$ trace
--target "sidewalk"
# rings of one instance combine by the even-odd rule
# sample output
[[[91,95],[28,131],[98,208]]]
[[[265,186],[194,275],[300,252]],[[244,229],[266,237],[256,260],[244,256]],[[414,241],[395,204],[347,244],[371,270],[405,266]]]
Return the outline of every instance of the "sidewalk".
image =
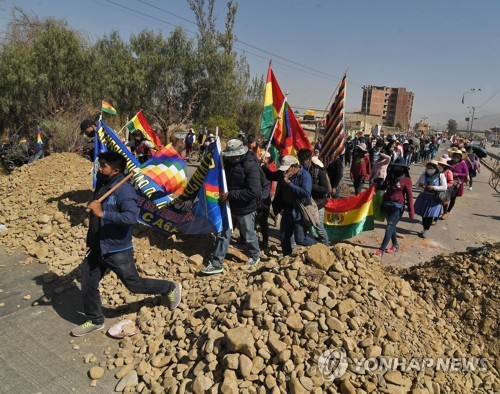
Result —
[[[43,282],[42,276],[46,271],[45,266],[37,263],[21,264],[25,257],[22,253],[8,256],[0,249],[0,305],[0,341],[2,349],[0,356],[0,382],[0,392],[5,393],[80,393],[94,393],[113,392],[118,381],[113,376],[116,371],[105,371],[104,377],[98,381],[96,389],[89,386],[91,381],[87,374],[89,369],[105,359],[103,351],[108,345],[116,352],[118,342],[102,333],[79,338],[70,337],[70,332],[74,325],[83,321],[83,316],[78,313],[82,310],[79,290],[75,288],[66,290],[60,294],[53,293],[60,285],[57,281],[47,284]],[[50,305],[31,306],[33,301],[45,294],[53,297]],[[84,356],[88,353],[94,354],[98,362],[84,365]],[[112,320],[107,320],[108,327]]]

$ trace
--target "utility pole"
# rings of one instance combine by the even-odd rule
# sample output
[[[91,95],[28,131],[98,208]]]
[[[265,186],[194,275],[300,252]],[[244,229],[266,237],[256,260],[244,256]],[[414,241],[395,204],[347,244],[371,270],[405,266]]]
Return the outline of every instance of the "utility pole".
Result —
[[[474,100],[474,106],[470,107],[472,108],[472,118],[469,120],[471,121],[470,128],[470,132],[469,137],[472,142],[473,134],[473,125],[475,113],[476,104],[477,100],[477,93],[481,92],[483,90],[480,88],[473,88],[468,92],[464,92],[462,100],[462,103],[464,103],[464,100],[465,94],[473,93],[475,97]]]

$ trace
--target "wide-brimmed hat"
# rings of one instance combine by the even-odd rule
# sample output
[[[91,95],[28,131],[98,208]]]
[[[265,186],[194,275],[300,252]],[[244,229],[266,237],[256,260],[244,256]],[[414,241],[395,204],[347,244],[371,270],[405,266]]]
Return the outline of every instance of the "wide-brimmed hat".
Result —
[[[366,152],[367,152],[367,147],[365,143],[360,143],[356,146],[360,149]]]
[[[298,165],[299,163],[298,159],[295,157],[291,155],[287,155],[283,157],[280,162],[280,167],[277,169],[280,171],[286,171],[293,165]]]
[[[222,152],[223,156],[228,157],[240,156],[248,152],[248,147],[242,143],[244,142],[239,139],[231,139],[227,142],[226,147],[226,149]]]
[[[194,133],[194,130],[191,128],[189,128],[188,131],[188,133]]]
[[[448,160],[446,158],[442,157],[438,160],[438,164],[443,165],[450,167],[452,166],[449,163],[448,165]]]
[[[323,163],[317,156],[313,156],[311,160],[313,164],[314,164],[321,168],[324,168],[324,164]]]
[[[408,168],[409,167],[406,163],[405,159],[401,157],[398,157],[398,158],[389,164],[389,166],[399,166]]]
[[[430,160],[426,162],[425,165],[426,166],[428,165],[426,164],[431,164],[435,166],[436,167],[438,166],[439,162],[435,160]]]
[[[452,158],[454,154],[460,154],[463,160],[464,159],[467,157],[467,154],[463,149],[455,147],[453,148],[447,150],[449,151],[447,151]]]
[[[271,157],[271,154],[267,151],[263,152],[261,154],[261,159],[266,159]]]

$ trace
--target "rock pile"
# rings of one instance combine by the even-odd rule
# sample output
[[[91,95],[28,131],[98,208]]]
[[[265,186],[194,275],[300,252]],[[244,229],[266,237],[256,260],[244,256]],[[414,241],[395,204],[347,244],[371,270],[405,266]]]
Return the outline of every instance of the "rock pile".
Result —
[[[437,256],[430,262],[404,270],[399,272],[411,285],[414,290],[428,303],[433,306],[437,316],[446,320],[450,326],[454,327],[469,345],[468,353],[473,355],[488,354],[496,361],[496,368],[500,370],[500,339],[499,335],[500,309],[500,244],[471,249],[464,253],[458,253]]]
[[[92,362],[118,378],[117,390],[126,392],[271,393],[358,393],[383,392],[388,393],[499,392],[498,365],[493,364],[499,349],[490,349],[487,339],[498,337],[498,286],[487,285],[489,279],[498,281],[499,249],[482,256],[457,254],[442,261],[460,261],[452,275],[462,288],[454,291],[443,264],[441,273],[430,265],[405,279],[388,273],[379,260],[358,247],[342,243],[331,247],[316,245],[282,259],[268,258],[260,267],[248,269],[239,263],[245,259],[236,249],[231,249],[227,269],[224,275],[207,278],[196,276],[212,238],[188,237],[169,239],[138,226],[134,241],[138,266],[142,275],[180,280],[184,288],[182,304],[172,313],[159,299],[130,294],[113,274],[106,276],[101,287],[104,303],[112,307],[127,305],[128,314],[122,317],[136,321],[140,334],[121,340],[119,352],[104,351],[104,358]],[[90,197],[88,189],[89,175],[81,171],[88,163],[74,155],[52,155],[38,163],[21,168],[0,185],[0,190],[6,199],[0,208],[0,221],[10,229],[0,237],[0,244],[12,248],[23,247],[51,270],[46,279],[52,281],[58,276],[63,283],[77,282],[77,267],[84,253],[85,204]],[[462,360],[470,356],[480,360],[455,373],[449,362],[436,367],[437,360]],[[104,371],[94,367],[88,371],[94,385]],[[469,327],[460,324],[464,312],[474,317]],[[497,312],[476,313],[485,304]],[[332,355],[345,354],[348,359],[333,359]],[[472,322],[482,325],[479,332],[473,330]],[[466,328],[474,333],[468,338]]]

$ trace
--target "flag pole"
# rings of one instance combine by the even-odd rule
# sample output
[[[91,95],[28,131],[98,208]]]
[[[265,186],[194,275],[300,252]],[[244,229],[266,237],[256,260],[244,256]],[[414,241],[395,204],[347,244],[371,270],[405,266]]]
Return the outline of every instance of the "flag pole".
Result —
[[[269,151],[272,140],[273,137],[279,121],[281,118],[282,117],[278,116],[276,120],[271,134],[270,135],[270,136],[267,147],[265,153],[266,153]],[[287,99],[288,91],[287,91],[281,108],[278,114],[279,115],[281,114],[284,109],[285,104],[287,101]]]

